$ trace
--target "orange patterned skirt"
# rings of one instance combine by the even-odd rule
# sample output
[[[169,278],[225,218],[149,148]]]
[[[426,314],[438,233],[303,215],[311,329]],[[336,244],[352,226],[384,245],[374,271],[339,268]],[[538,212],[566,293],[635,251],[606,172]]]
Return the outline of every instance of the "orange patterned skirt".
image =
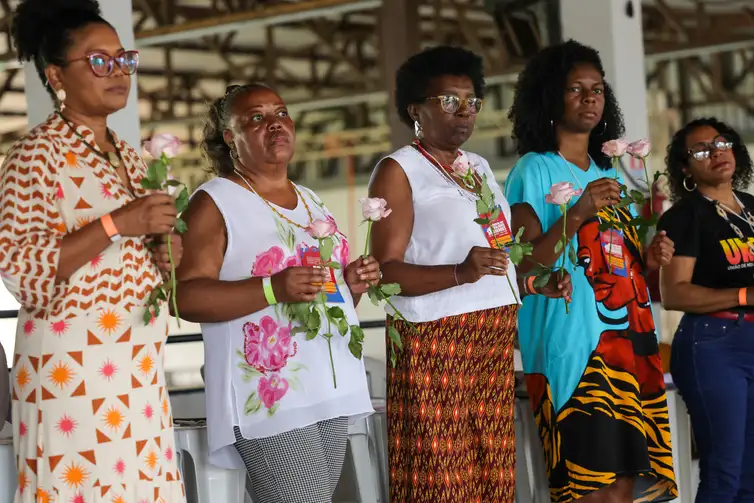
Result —
[[[416,324],[419,334],[412,331],[402,322],[394,322],[402,336],[404,349],[398,356],[396,368],[388,370],[388,397],[387,404],[391,503],[509,503],[514,501],[515,464],[514,393],[514,339],[518,306],[512,305]]]

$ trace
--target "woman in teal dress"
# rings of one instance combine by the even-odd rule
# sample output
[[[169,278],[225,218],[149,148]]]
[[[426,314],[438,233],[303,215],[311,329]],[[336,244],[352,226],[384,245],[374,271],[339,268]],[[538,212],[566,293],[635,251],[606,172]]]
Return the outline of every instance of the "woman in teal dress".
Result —
[[[563,232],[564,224],[559,206],[544,201],[553,183],[569,182],[584,194],[571,200],[564,227],[578,253],[576,266],[566,259],[566,267],[573,280],[573,298],[567,315],[563,299],[525,298],[519,317],[519,336],[527,386],[544,447],[553,503],[596,502],[668,501],[676,497],[666,398],[658,344],[645,275],[669,261],[674,251],[671,240],[659,233],[645,251],[635,231],[609,233],[599,231],[599,223],[610,217],[629,222],[633,212],[612,207],[620,198],[620,178],[601,149],[603,142],[623,136],[622,114],[607,82],[597,51],[573,41],[547,48],[531,60],[519,78],[511,115],[520,158],[507,179],[505,195],[511,204],[514,232],[524,226],[523,241],[534,243],[533,261],[550,266],[560,262],[555,247]],[[609,267],[605,257],[606,244],[615,256]]]

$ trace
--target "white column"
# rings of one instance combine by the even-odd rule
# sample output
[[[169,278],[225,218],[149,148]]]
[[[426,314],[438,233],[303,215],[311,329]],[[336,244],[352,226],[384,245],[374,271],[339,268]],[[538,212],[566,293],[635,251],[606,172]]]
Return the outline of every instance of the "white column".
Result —
[[[32,63],[27,63],[24,68],[25,88],[29,126],[33,127],[37,124],[44,121],[53,110],[53,104]],[[134,75],[127,106],[122,110],[110,116],[108,124],[119,136],[139,151],[141,142],[136,80]],[[132,6],[132,0],[99,0],[103,16],[116,30],[124,48],[131,49],[135,48],[134,40]]]

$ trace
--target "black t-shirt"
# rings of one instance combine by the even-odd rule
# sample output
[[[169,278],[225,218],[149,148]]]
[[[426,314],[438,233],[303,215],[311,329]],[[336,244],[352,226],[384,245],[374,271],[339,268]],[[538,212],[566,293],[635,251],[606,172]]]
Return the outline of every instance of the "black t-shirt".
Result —
[[[714,204],[696,192],[676,202],[658,221],[658,231],[664,230],[674,243],[676,256],[695,257],[696,261],[691,282],[696,285],[716,289],[754,286],[754,252],[750,251],[747,242],[754,242],[754,233],[747,222],[730,214],[729,218],[744,234],[744,241],[739,238],[725,219],[718,214]],[[748,211],[754,214],[754,196],[745,193],[735,192]]]

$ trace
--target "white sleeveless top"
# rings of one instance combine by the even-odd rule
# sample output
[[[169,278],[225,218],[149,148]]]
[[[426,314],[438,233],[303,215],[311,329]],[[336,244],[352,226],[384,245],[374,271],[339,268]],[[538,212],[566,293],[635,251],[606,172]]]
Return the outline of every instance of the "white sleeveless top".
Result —
[[[335,417],[368,415],[373,412],[363,362],[353,357],[347,348],[351,333],[342,338],[336,330],[331,341],[338,387],[334,389],[327,343],[321,336],[307,342],[303,335],[291,335],[291,324],[280,304],[229,322],[202,324],[205,358],[206,401],[210,462],[220,467],[244,469],[244,465],[234,447],[234,426],[238,426],[244,438],[250,439],[271,436]],[[308,233],[280,218],[255,194],[225,178],[216,178],[196,190],[207,192],[223,215],[227,232],[227,247],[219,279],[225,281],[243,280],[253,276],[270,276],[288,267],[301,264],[300,252],[303,248],[319,244]],[[359,324],[350,293],[341,274],[349,260],[348,243],[344,235],[338,233],[332,260],[342,263],[342,269],[334,271],[343,302],[335,304],[343,309],[350,325]],[[309,189],[297,187],[316,220],[332,218],[330,212]],[[294,211],[276,207],[287,218],[303,226],[310,224],[305,206],[300,199]]]
[[[451,183],[419,152],[413,146],[406,146],[387,156],[397,162],[404,171],[411,186],[414,215],[413,231],[404,257],[406,263],[429,266],[457,264],[463,262],[473,246],[490,247],[480,225],[473,221],[478,217],[474,196],[458,193],[462,190]],[[486,275],[476,282],[417,297],[393,297],[393,303],[410,322],[428,322],[451,316],[508,305],[517,304],[505,276]],[[486,160],[477,154],[466,152],[470,163],[480,176],[486,175],[496,200],[510,226],[510,207]],[[511,264],[508,268],[508,275],[519,299],[515,267]],[[390,314],[394,314],[387,305],[385,310]]]

